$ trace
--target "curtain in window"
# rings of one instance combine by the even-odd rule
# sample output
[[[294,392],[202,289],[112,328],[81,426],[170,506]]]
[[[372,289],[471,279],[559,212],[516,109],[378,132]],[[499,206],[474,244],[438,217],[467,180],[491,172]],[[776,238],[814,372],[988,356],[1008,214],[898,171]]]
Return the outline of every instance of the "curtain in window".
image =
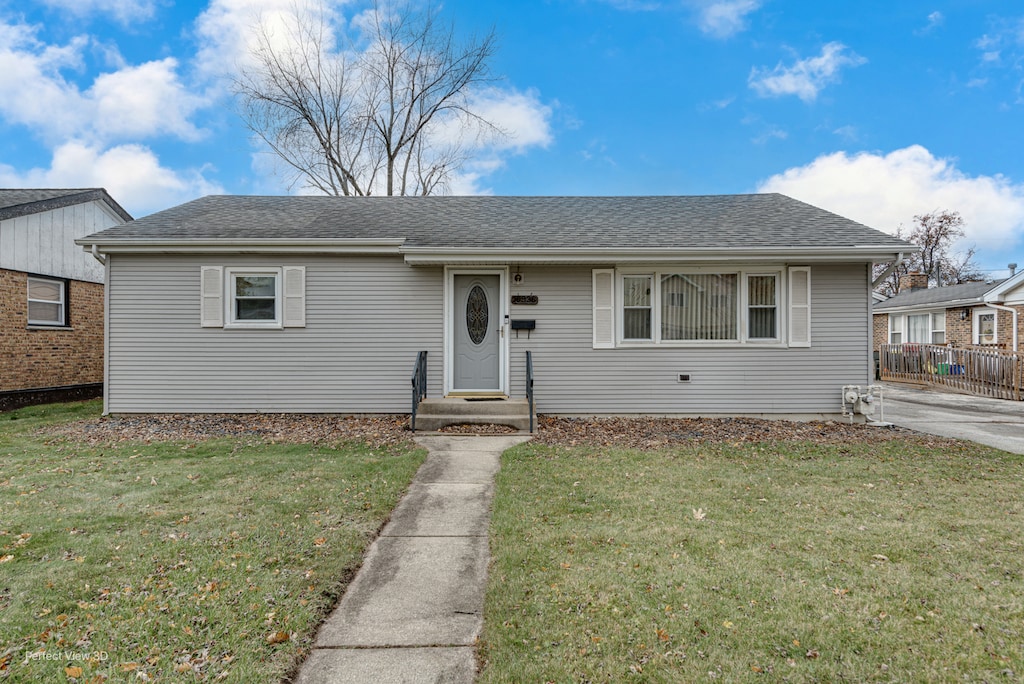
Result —
[[[651,340],[651,276],[625,276],[623,280],[623,338],[633,340]]]
[[[908,316],[908,341],[912,343],[922,343],[927,344],[931,342],[930,314],[921,314],[919,315],[912,315]]]
[[[667,274],[661,277],[661,335],[663,340],[737,340],[738,278],[736,274]]]
[[[749,337],[753,339],[771,339],[776,337],[776,276],[751,276],[748,280],[748,303],[749,309],[748,332]]]

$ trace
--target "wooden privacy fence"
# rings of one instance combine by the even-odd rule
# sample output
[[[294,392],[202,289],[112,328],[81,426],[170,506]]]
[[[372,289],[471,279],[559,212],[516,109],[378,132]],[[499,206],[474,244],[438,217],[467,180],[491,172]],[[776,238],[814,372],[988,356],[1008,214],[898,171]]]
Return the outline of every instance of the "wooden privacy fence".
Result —
[[[995,350],[962,349],[943,346],[909,343],[880,346],[879,365],[880,379],[885,380],[919,382],[947,386],[969,394],[1021,401],[1024,382],[1024,354]]]

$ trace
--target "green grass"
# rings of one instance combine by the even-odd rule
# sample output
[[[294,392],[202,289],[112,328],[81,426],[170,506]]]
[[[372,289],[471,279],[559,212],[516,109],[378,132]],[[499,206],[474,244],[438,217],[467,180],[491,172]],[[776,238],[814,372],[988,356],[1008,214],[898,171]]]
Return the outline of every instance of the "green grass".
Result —
[[[320,445],[268,444],[254,439],[153,443],[129,442],[93,447],[35,434],[40,426],[98,415],[98,401],[24,409],[0,417],[0,681],[195,681],[274,682],[289,674],[308,651],[320,623],[342,593],[362,555],[421,463],[425,452],[408,448],[373,449],[363,444]]]
[[[492,563],[481,646],[482,682],[873,681],[915,682],[1019,681],[1024,667],[1024,458],[966,443],[936,452],[912,440],[872,445],[822,446],[803,444],[687,446],[656,452],[523,445],[503,455],[491,529]]]

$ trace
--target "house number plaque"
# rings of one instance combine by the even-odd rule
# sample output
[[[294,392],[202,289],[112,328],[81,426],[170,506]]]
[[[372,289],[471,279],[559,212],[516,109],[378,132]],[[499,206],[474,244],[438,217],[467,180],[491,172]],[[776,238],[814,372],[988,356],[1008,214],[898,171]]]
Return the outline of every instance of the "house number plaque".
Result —
[[[512,295],[511,302],[514,305],[537,305],[539,300],[538,295]]]

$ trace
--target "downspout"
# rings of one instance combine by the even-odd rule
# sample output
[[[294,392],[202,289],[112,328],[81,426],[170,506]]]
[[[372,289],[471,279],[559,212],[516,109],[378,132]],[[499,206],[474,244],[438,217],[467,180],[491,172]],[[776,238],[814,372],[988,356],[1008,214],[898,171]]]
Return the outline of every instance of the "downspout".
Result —
[[[904,253],[900,251],[895,259],[886,270],[881,273],[871,284],[871,291],[875,290],[878,286],[881,283],[895,271],[904,260]]]
[[[92,245],[91,253],[94,258],[102,264],[106,266],[107,259],[107,255],[100,253],[97,244]]]
[[[1018,311],[1012,307],[996,304],[986,302],[984,306],[1001,311],[1006,311],[1012,314],[1012,351],[1017,352],[1018,350]]]

